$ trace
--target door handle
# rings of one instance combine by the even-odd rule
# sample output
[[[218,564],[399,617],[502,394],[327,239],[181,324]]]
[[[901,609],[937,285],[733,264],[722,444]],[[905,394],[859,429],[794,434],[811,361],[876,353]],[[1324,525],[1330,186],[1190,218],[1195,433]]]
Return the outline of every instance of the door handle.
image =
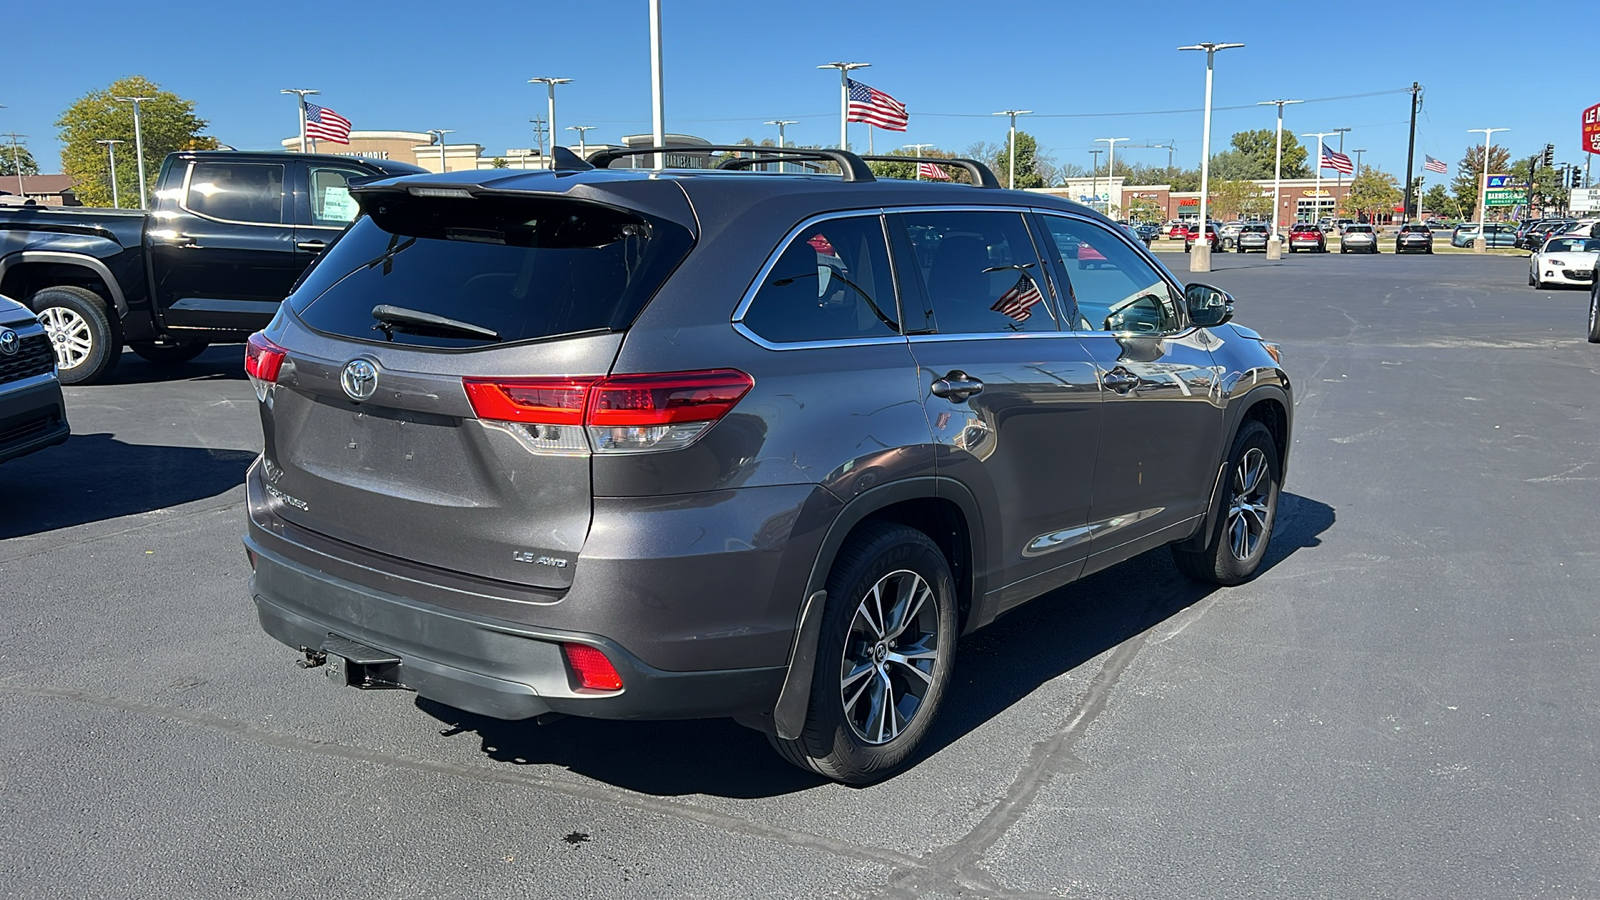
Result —
[[[959,370],[953,370],[944,377],[933,382],[930,391],[933,395],[959,403],[963,402],[971,396],[982,392],[984,385],[982,381],[971,377]]]
[[[296,242],[296,248],[302,251],[319,253],[326,248],[327,244],[321,240],[313,240],[309,241]]]
[[[1141,379],[1120,366],[1102,374],[1102,384],[1107,388],[1118,393],[1126,393],[1139,385]]]
[[[162,241],[170,246],[177,248],[200,248],[195,238],[186,234],[175,232],[170,232],[159,235]]]

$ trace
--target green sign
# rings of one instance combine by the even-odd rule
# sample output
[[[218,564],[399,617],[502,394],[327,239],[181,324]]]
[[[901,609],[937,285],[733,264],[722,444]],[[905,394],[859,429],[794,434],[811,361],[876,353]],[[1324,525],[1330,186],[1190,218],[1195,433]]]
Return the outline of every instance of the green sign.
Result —
[[[1521,205],[1526,202],[1526,192],[1522,189],[1488,189],[1486,193],[1486,205],[1492,207]]]

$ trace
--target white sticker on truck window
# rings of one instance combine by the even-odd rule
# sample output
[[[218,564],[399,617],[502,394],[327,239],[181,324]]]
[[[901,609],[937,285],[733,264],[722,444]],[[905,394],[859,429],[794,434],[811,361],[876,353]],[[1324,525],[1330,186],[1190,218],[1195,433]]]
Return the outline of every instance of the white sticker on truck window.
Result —
[[[347,187],[341,186],[330,186],[323,189],[322,204],[320,218],[333,221],[350,222],[356,218],[358,209]]]

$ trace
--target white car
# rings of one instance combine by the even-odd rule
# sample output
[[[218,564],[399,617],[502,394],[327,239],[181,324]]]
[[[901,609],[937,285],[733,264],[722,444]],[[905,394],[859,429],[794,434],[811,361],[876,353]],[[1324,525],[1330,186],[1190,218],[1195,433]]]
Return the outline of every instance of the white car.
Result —
[[[1540,289],[1557,284],[1590,286],[1593,281],[1593,276],[1600,254],[1600,238],[1586,237],[1564,234],[1549,238],[1530,258],[1529,285]]]

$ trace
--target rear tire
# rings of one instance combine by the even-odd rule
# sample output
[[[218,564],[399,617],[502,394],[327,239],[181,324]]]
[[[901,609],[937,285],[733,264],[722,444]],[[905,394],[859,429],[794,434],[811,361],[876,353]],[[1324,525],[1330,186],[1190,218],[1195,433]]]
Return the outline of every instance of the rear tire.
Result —
[[[107,376],[120,360],[122,345],[120,322],[109,316],[103,300],[92,291],[77,286],[59,286],[41,289],[31,297],[29,303],[43,325],[55,351],[60,382],[66,385],[91,383]]]
[[[197,339],[191,339],[173,344],[157,344],[153,342],[135,342],[128,344],[138,356],[152,363],[160,365],[176,365],[191,361],[206,350],[210,346],[208,341]]]
[[[1589,318],[1588,339],[1589,343],[1600,343],[1600,279],[1596,279],[1591,285],[1591,297],[1589,309]]]
[[[828,598],[823,617],[805,727],[798,738],[789,741],[768,733],[770,743],[790,763],[844,783],[869,784],[891,775],[912,756],[933,722],[951,678],[956,636],[955,595],[949,567],[939,548],[923,533],[902,525],[875,523],[863,527],[839,553],[827,582]]]
[[[1257,575],[1269,546],[1281,484],[1281,468],[1277,448],[1268,429],[1258,421],[1249,421],[1237,434],[1230,452],[1223,485],[1208,521],[1216,523],[1209,543],[1202,550],[1186,549],[1176,544],[1172,546],[1172,554],[1178,569],[1193,580],[1226,586],[1241,584]]]

